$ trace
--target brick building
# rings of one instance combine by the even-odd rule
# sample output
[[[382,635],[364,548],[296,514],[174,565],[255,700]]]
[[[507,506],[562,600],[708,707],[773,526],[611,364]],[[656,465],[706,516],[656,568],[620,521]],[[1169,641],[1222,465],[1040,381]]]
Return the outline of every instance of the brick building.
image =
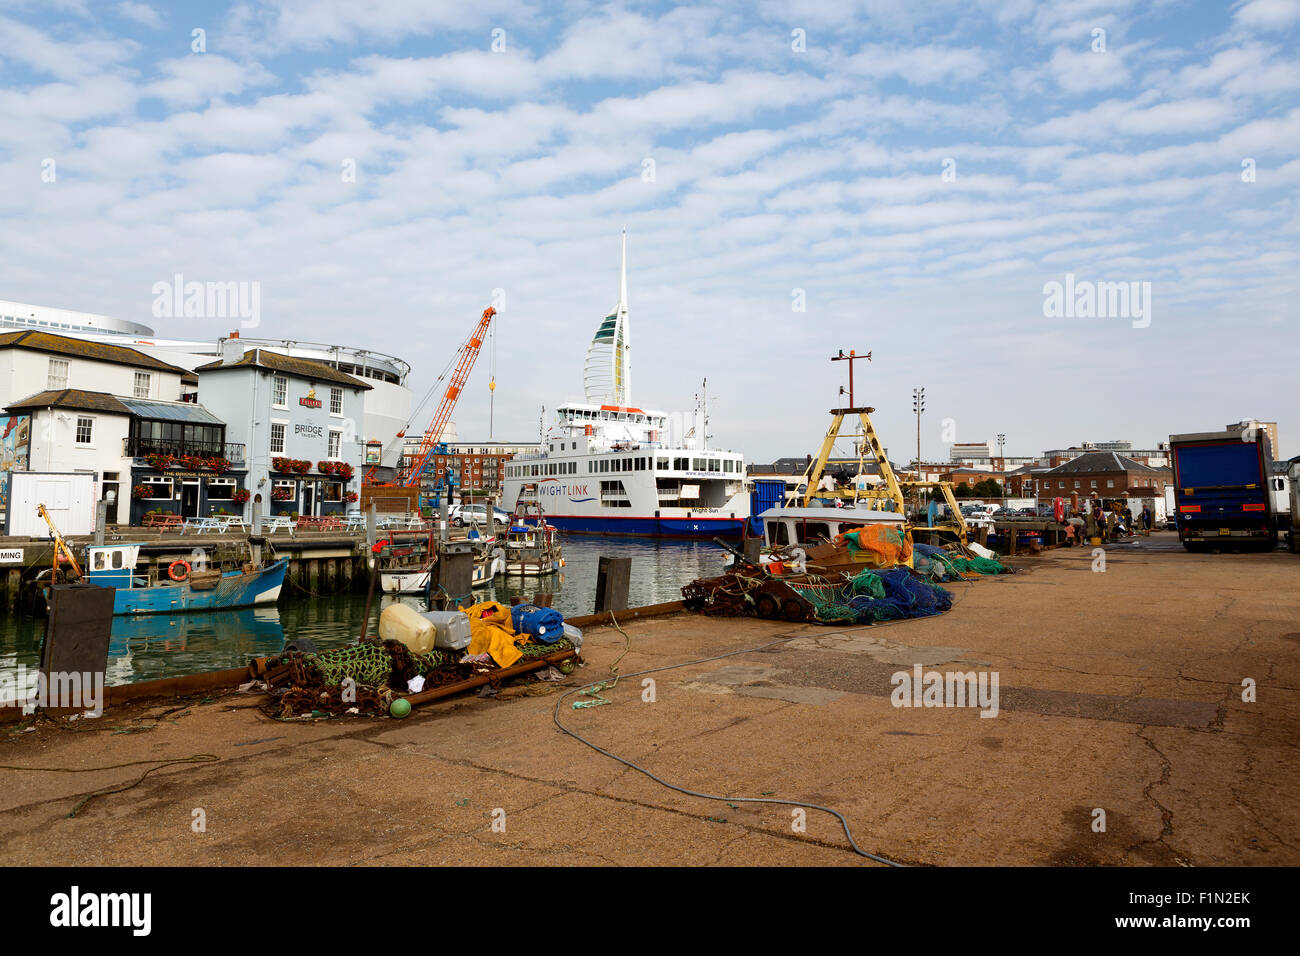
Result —
[[[1095,497],[1099,498],[1138,497],[1162,497],[1166,486],[1173,479],[1168,468],[1154,468],[1113,451],[1085,453],[1042,474],[1039,479],[1039,494],[1044,497],[1069,497],[1076,492],[1081,499]]]
[[[538,443],[486,444],[467,442],[448,442],[448,454],[431,454],[425,474],[432,482],[450,475],[458,492],[473,491],[477,494],[495,495],[500,493],[504,476],[504,463],[518,455],[538,453]],[[406,453],[409,464],[413,464],[415,447],[408,444]]]

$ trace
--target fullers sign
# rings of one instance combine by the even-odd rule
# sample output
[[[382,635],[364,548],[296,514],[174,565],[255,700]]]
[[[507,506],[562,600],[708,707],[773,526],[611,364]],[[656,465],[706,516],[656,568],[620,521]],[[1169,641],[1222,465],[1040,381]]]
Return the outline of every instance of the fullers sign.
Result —
[[[322,401],[310,396],[304,396],[299,399],[300,405],[311,408],[322,408]]]

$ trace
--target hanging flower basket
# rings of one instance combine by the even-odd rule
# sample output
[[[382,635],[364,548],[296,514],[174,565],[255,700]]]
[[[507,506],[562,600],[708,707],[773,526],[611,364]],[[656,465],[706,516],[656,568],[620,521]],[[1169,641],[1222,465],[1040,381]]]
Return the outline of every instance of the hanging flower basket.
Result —
[[[144,484],[140,484],[133,487],[132,492],[133,497],[137,499],[152,499],[154,496],[154,490],[152,486]]]
[[[348,503],[353,503],[357,501],[359,496],[356,492],[348,492],[343,495],[343,500]]]
[[[294,496],[290,490],[286,489],[276,489],[272,491],[272,500],[277,501],[287,501],[292,500]]]
[[[156,470],[163,470],[174,466],[177,463],[175,457],[170,455],[149,454],[144,456],[144,460],[148,466]]]
[[[352,479],[354,472],[353,466],[346,462],[335,462],[334,475],[346,481]]]
[[[291,466],[293,471],[300,475],[304,475],[311,469],[311,463],[306,460],[293,460]]]
[[[251,498],[251,492],[247,489],[238,489],[233,492],[232,499],[235,502],[239,504],[244,504]]]

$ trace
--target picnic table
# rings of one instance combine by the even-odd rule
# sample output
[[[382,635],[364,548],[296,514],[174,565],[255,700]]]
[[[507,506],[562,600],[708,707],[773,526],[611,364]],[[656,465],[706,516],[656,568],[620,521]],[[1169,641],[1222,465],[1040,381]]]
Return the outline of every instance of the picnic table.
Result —
[[[156,527],[162,529],[174,528],[183,526],[184,519],[182,515],[171,513],[157,513],[144,516],[143,527]]]
[[[207,517],[194,517],[185,519],[181,529],[182,534],[192,530],[197,534],[201,534],[207,531],[221,532],[222,526],[220,522],[216,517],[209,516]]]
[[[247,526],[242,516],[236,515],[217,515],[214,516],[223,532],[228,532],[237,526],[242,531],[247,531]]]
[[[268,516],[263,519],[263,529],[265,533],[273,533],[277,531],[287,531],[292,535],[294,528],[293,520],[288,516]]]
[[[416,512],[396,515],[387,515],[382,518],[383,524],[377,522],[377,526],[398,530],[425,530],[427,526],[424,517]]]
[[[331,515],[325,516],[301,516],[297,521],[296,526],[301,529],[332,530],[342,530],[344,525],[338,516]]]

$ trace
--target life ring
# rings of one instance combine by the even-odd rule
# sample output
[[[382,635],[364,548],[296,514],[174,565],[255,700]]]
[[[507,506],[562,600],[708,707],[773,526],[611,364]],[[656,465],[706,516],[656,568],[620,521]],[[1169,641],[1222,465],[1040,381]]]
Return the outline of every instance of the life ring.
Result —
[[[190,574],[191,568],[190,564],[183,559],[177,559],[168,566],[168,575],[173,581],[180,582],[187,580]],[[184,567],[184,573],[178,575],[177,570],[178,566]]]

